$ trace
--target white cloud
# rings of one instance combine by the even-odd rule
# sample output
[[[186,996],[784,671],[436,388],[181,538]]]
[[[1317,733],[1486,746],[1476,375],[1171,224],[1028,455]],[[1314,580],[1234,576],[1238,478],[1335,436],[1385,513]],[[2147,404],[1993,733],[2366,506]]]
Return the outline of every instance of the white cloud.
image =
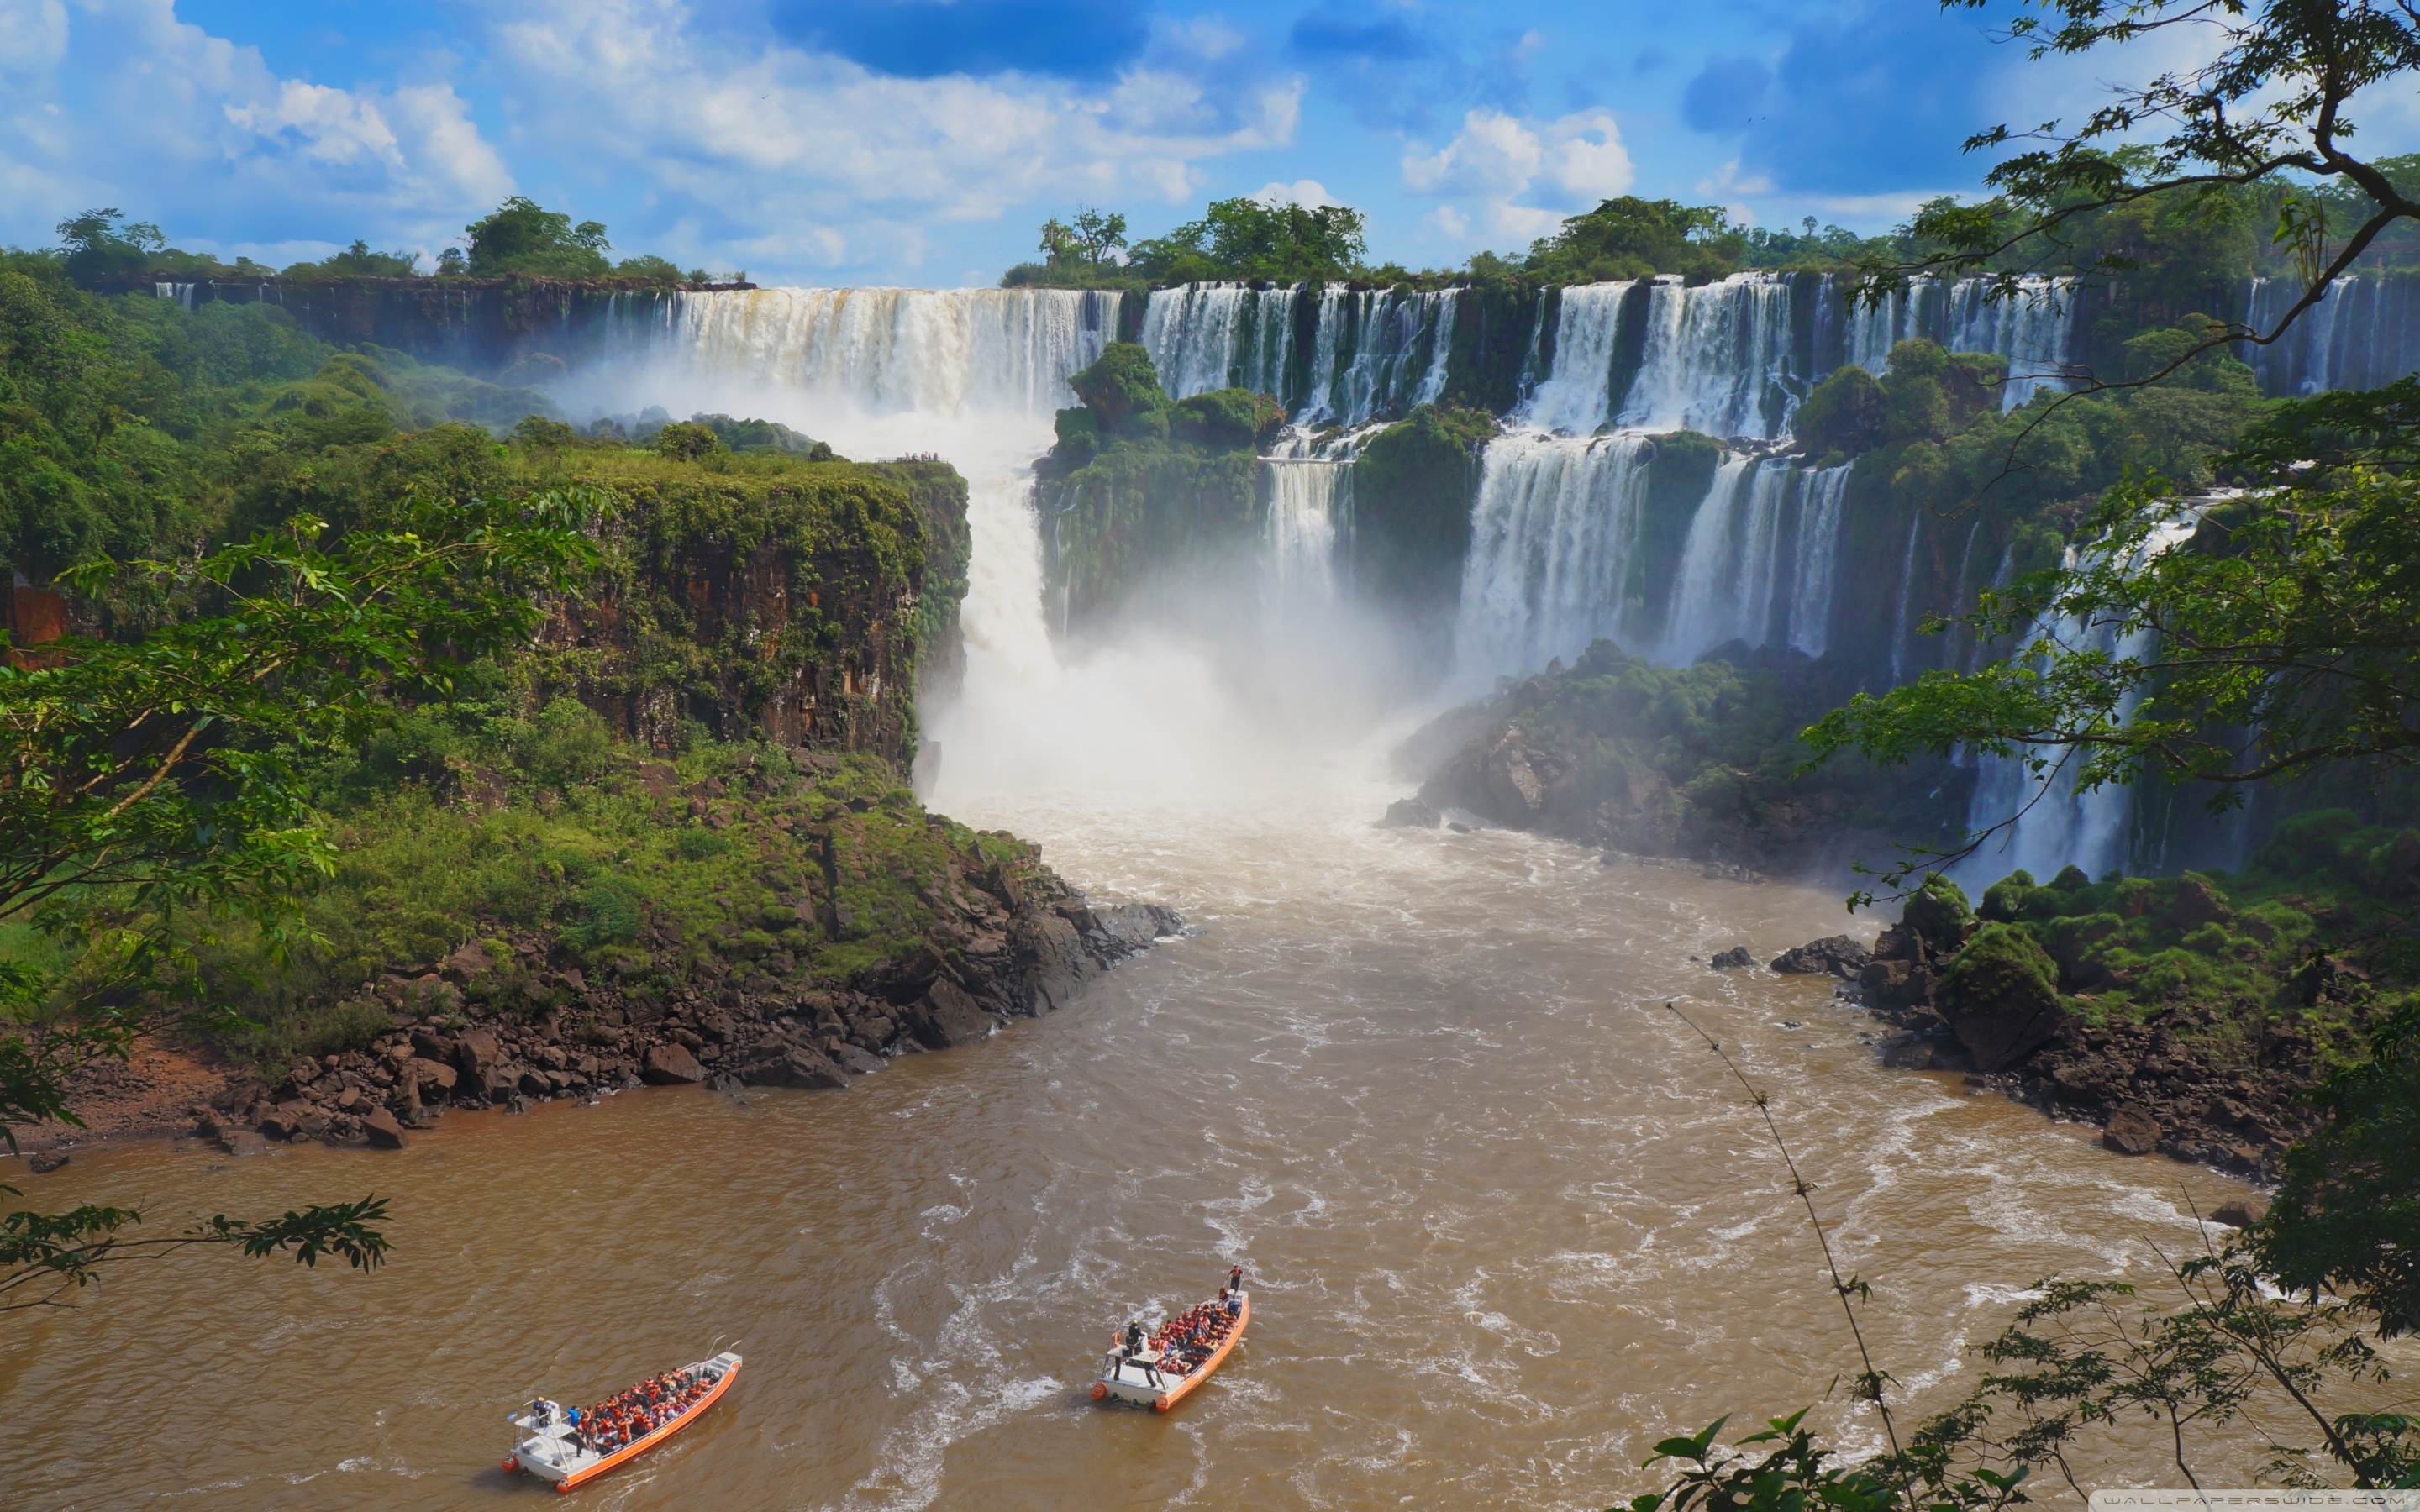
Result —
[[[1250,70],[1241,38],[1210,22],[1166,30],[1155,49],[1099,96],[1062,83],[1017,75],[908,80],[873,72],[842,58],[778,46],[736,51],[689,26],[686,8],[661,0],[538,0],[495,28],[494,66],[509,80],[523,132],[572,159],[650,179],[663,199],[695,202],[724,224],[723,243],[756,247],[780,263],[812,248],[826,266],[881,258],[912,266],[923,256],[925,224],[988,219],[1040,196],[1100,199],[1138,191],[1173,201],[1194,193],[1199,162],[1226,152],[1283,146],[1294,134],[1303,88],[1300,79],[1265,77]]]
[[[1474,226],[1489,237],[1534,238],[1551,232],[1565,217],[1630,189],[1636,173],[1612,113],[1603,109],[1583,110],[1546,122],[1482,108],[1466,113],[1460,132],[1434,153],[1417,143],[1407,147],[1400,164],[1405,188],[1458,203],[1442,207],[1430,220],[1456,241],[1466,240]]]
[[[240,47],[177,20],[171,0],[82,0],[70,10],[48,0],[0,0],[0,67],[15,75],[7,106],[0,106],[0,179],[10,191],[0,234],[45,241],[52,222],[91,204],[122,204],[134,215],[165,223],[185,246],[226,250],[234,239],[214,239],[201,227],[292,228],[298,221],[381,229],[387,239],[442,234],[511,191],[511,175],[471,120],[468,104],[443,83],[346,90],[277,76],[252,47]],[[319,248],[307,235],[287,245]]]
[[[256,237],[313,249],[313,235],[435,250],[527,178],[540,198],[613,224],[620,250],[656,250],[686,262],[744,262],[759,270],[910,270],[960,224],[990,220],[1034,202],[1185,201],[1201,193],[1209,159],[1288,145],[1296,131],[1305,83],[1270,66],[1247,35],[1215,20],[1156,23],[1149,47],[1113,81],[1085,85],[1017,73],[906,80],[717,23],[675,0],[503,0],[459,12],[483,86],[510,128],[487,127],[444,75],[448,55],[420,55],[408,73],[351,81],[282,77],[257,52],[178,20],[173,0],[0,0],[0,241],[46,242],[56,219],[90,205],[114,204],[164,225],[180,245],[228,255]]]
[[[1250,197],[1268,206],[1296,205],[1310,209],[1342,205],[1319,181],[1306,178],[1290,184],[1275,181],[1264,186]]]

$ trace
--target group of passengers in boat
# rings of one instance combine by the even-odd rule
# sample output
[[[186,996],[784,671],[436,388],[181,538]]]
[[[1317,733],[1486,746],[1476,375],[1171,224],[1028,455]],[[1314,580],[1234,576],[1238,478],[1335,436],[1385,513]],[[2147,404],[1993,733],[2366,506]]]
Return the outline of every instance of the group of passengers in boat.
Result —
[[[607,1455],[648,1435],[686,1412],[711,1390],[713,1381],[702,1372],[680,1369],[651,1378],[584,1412],[574,1409],[569,1418],[577,1443],[584,1450]]]
[[[1221,1288],[1216,1301],[1200,1304],[1146,1334],[1140,1320],[1130,1320],[1121,1342],[1120,1365],[1129,1361],[1140,1366],[1156,1386],[1159,1375],[1187,1376],[1208,1360],[1237,1324],[1242,1305],[1242,1267],[1232,1269],[1229,1287]]]

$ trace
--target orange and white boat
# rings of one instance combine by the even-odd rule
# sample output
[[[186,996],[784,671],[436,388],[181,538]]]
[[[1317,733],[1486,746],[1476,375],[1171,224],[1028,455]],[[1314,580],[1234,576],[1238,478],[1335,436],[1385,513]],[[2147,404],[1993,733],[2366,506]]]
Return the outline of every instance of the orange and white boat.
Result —
[[[519,1431],[514,1451],[502,1461],[506,1473],[523,1472],[551,1482],[562,1494],[658,1446],[699,1417],[729,1389],[742,1363],[739,1354],[726,1351],[635,1387],[599,1408],[574,1414],[550,1399],[540,1398],[508,1419]],[[632,1416],[643,1425],[636,1433],[629,1429]],[[646,1399],[650,1385],[658,1388],[653,1400]],[[628,1414],[611,1410],[627,1403]]]
[[[1217,1371],[1237,1346],[1250,1319],[1250,1295],[1238,1288],[1222,1298],[1207,1300],[1138,1341],[1125,1336],[1115,1338],[1090,1393],[1094,1401],[1116,1399],[1167,1412]],[[1198,1319],[1200,1324],[1188,1331],[1184,1325]]]

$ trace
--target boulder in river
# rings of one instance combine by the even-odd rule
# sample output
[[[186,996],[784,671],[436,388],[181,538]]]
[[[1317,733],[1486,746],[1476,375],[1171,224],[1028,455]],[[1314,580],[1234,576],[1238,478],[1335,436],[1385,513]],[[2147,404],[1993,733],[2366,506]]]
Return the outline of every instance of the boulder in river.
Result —
[[[1942,978],[1934,996],[1940,1011],[1973,1056],[1977,1070],[1989,1074],[2008,1068],[2053,1039],[2069,1021],[2055,986],[2055,964],[2028,933],[2012,924],[1982,924]]]
[[[1708,964],[1714,970],[1743,969],[1753,965],[1753,957],[1747,947],[1742,945],[1721,951],[1711,958]]]
[[[1411,827],[1438,828],[1443,825],[1443,817],[1439,810],[1416,796],[1396,800],[1389,805],[1383,819],[1379,823],[1379,827]]]
[[[2160,1126],[2149,1112],[2138,1106],[2129,1105],[2118,1109],[2111,1116],[2103,1129],[2102,1142],[2108,1149],[2131,1156],[2148,1155],[2158,1150],[2163,1135]]]
[[[975,1042],[988,1037],[996,1026],[995,1021],[977,1005],[973,998],[948,978],[937,979],[919,1001],[909,1006],[902,1022],[926,1048],[939,1050]]]
[[[362,1130],[371,1146],[387,1149],[402,1149],[408,1141],[404,1129],[394,1114],[384,1107],[376,1107],[362,1116]]]
[[[704,1080],[706,1072],[694,1057],[684,1047],[676,1043],[663,1043],[649,1047],[644,1056],[642,1075],[649,1083],[659,1085],[693,1084]]]
[[[1770,963],[1770,969],[1777,973],[1821,975],[1825,974],[1854,980],[1871,959],[1869,950],[1847,934],[1838,934],[1810,942],[1784,952]]]
[[[2249,1227],[2262,1213],[2256,1211],[2250,1203],[2242,1199],[2232,1199],[2218,1206],[2210,1215],[2212,1222],[2238,1228]]]
[[[29,1157],[28,1164],[33,1174],[44,1175],[57,1170],[69,1164],[70,1157],[66,1152],[57,1150],[44,1150],[36,1152]]]

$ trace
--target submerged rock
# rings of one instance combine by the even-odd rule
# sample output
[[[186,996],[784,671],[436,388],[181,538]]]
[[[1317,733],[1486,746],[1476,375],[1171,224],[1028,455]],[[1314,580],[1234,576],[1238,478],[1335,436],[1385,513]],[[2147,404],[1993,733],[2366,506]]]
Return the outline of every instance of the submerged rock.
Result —
[[[1714,970],[1743,969],[1753,965],[1753,957],[1747,947],[1742,945],[1721,951],[1711,958],[1708,964]]]

